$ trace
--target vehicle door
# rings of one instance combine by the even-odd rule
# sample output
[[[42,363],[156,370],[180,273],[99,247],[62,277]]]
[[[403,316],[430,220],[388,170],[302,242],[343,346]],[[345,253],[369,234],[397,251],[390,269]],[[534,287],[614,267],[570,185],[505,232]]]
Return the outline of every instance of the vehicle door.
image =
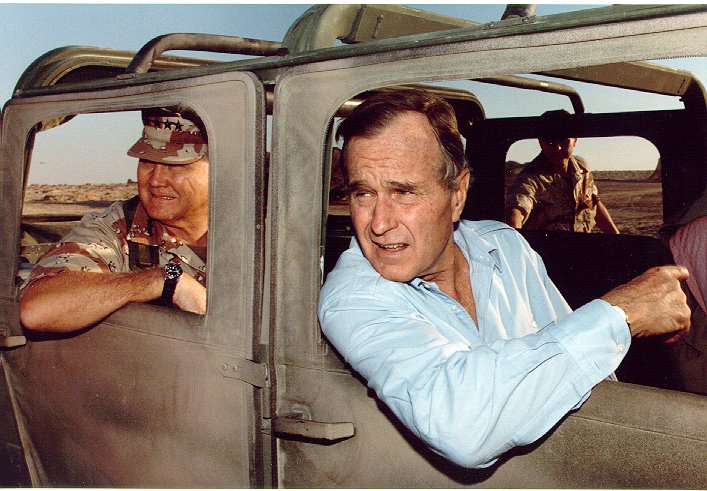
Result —
[[[90,328],[67,335],[26,332],[27,344],[4,351],[2,357],[32,486],[149,487],[244,487],[265,485],[260,426],[265,367],[259,363],[263,228],[264,90],[255,76],[245,72],[193,77],[174,81],[120,81],[102,90],[73,91],[11,100],[3,110],[0,156],[4,211],[0,234],[6,242],[0,253],[0,303],[5,336],[22,335],[18,313],[18,265],[24,185],[29,167],[41,164],[31,160],[36,130],[52,121],[63,121],[65,127],[87,115],[99,119],[127,111],[133,114],[135,141],[141,135],[140,109],[181,105],[191,108],[203,119],[209,138],[209,173],[208,296],[205,316],[149,304],[129,304]],[[107,156],[98,154],[84,164],[90,166]]]
[[[342,53],[295,68],[279,81],[275,93],[272,188],[272,219],[271,331],[274,337],[273,365],[278,484],[287,487],[441,487],[460,486],[501,487],[704,487],[707,470],[704,457],[707,447],[705,420],[706,401],[703,397],[619,383],[601,382],[582,409],[566,418],[544,441],[516,450],[488,470],[461,470],[429,450],[392,415],[326,341],[319,328],[316,309],[319,291],[325,275],[324,258],[334,239],[326,228],[333,122],[338,109],[350,99],[366,91],[396,85],[530,73],[633,60],[704,54],[704,13],[668,18],[584,25],[580,28],[525,30],[516,35],[505,35],[501,23],[495,36],[494,25],[446,32],[446,42],[436,46],[429,36],[406,43],[405,39],[381,43],[381,52],[367,55],[361,46],[336,48]]]

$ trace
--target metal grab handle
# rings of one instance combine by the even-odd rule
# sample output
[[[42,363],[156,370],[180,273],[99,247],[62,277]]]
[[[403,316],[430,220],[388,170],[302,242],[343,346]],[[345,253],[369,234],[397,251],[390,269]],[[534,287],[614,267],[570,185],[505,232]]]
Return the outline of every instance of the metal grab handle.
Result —
[[[156,37],[141,48],[135,56],[126,70],[126,76],[146,73],[157,58],[166,51],[175,50],[186,50],[238,54],[259,56],[282,55],[287,54],[281,43],[277,42],[231,36],[190,33],[174,33]]]
[[[18,304],[14,299],[0,298],[0,349],[9,349],[24,345],[28,342],[23,334],[23,330],[20,321]]]
[[[355,429],[353,423],[349,422],[337,422],[331,423],[314,421],[307,419],[303,419],[303,415],[299,413],[295,413],[274,418],[273,423],[274,433],[279,435],[297,436],[320,440],[332,441],[351,438],[355,433]]]
[[[18,336],[13,335],[7,336],[0,334],[0,348],[13,348],[25,345],[27,341],[25,336],[21,335],[16,335]]]

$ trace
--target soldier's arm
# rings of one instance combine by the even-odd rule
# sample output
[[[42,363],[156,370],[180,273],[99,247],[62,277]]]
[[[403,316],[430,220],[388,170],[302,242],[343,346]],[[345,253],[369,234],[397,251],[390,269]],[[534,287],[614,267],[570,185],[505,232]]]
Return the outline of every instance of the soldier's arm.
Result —
[[[158,298],[161,294],[164,282],[160,268],[152,268],[134,272],[124,273],[103,273],[79,271],[66,271],[57,275],[38,279],[30,284],[23,292],[20,304],[20,318],[26,328],[32,330],[66,332],[78,330],[94,324],[129,302],[145,302]]]
[[[164,283],[161,267],[156,267],[127,273],[100,273],[69,270],[57,275],[38,279],[30,284],[23,292],[20,305],[20,317],[23,324],[27,329],[41,331],[70,332],[91,326],[130,302],[148,302],[161,296]],[[175,305],[183,310],[201,314],[206,312],[206,288],[189,275],[183,275],[177,285],[173,299]]]
[[[506,223],[511,226],[518,229],[522,227],[536,204],[536,195],[538,191],[538,186],[536,180],[531,176],[521,173],[516,179],[508,192],[505,205],[506,209]]]
[[[528,215],[526,211],[521,208],[515,207],[511,208],[507,211],[506,220],[507,224],[515,228],[522,228],[524,222]]]
[[[597,226],[603,233],[608,234],[620,234],[618,227],[616,226],[607,209],[601,200],[597,200],[597,211],[595,220]]]

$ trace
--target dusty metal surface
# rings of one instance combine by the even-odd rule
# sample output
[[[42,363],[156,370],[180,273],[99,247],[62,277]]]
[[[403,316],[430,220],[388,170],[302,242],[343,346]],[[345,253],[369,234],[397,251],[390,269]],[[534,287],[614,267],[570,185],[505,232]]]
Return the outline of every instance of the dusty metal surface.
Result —
[[[547,73],[563,78],[686,96],[690,112],[704,108],[704,89],[685,72],[661,70],[634,60],[703,55],[707,23],[705,6],[623,6],[545,18],[522,16],[484,25],[421,15],[411,8],[356,6],[318,6],[307,13],[286,36],[287,55],[271,44],[260,58],[223,64],[159,56],[148,73],[117,79],[133,58],[132,53],[80,48],[51,52],[27,69],[3,115],[0,179],[7,219],[0,223],[0,236],[17,246],[0,249],[0,327],[12,335],[23,334],[17,315],[16,257],[21,242],[23,186],[32,133],[42,122],[60,122],[73,114],[133,110],[152,105],[188,103],[200,109],[209,130],[211,151],[209,291],[207,316],[197,316],[148,305],[128,305],[94,328],[68,336],[31,335],[28,344],[2,353],[10,384],[0,379],[0,394],[12,392],[16,408],[0,395],[0,469],[18,470],[11,483],[59,486],[162,487],[437,487],[621,488],[628,487],[706,488],[707,403],[703,397],[604,381],[581,410],[571,415],[541,442],[512,452],[496,467],[478,472],[456,468],[421,445],[366,388],[322,338],[315,311],[323,273],[332,118],[343,115],[369,91],[400,85],[479,78],[497,83],[527,84],[507,76],[522,73]],[[689,164],[694,179],[665,181],[669,208],[700,184],[697,164]],[[466,105],[475,124],[484,119],[482,101],[472,94],[440,88],[439,92]],[[265,189],[266,106],[273,106],[269,186]],[[145,69],[164,47],[149,46],[135,73]],[[666,160],[667,177],[687,170],[675,156]],[[212,40],[214,49],[230,49],[231,41]],[[607,126],[633,120],[608,116]],[[355,44],[333,47],[335,38]],[[679,120],[703,125],[699,117]],[[473,123],[463,133],[473,137]],[[685,145],[693,156],[705,155]]]

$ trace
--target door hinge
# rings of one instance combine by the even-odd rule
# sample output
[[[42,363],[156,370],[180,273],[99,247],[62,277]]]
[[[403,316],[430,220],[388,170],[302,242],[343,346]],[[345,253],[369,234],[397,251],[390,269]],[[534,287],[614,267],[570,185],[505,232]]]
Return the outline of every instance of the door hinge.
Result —
[[[249,360],[233,356],[224,356],[221,358],[220,371],[222,376],[243,381],[256,387],[263,388],[269,387],[269,377],[267,365],[264,363],[259,363]]]

